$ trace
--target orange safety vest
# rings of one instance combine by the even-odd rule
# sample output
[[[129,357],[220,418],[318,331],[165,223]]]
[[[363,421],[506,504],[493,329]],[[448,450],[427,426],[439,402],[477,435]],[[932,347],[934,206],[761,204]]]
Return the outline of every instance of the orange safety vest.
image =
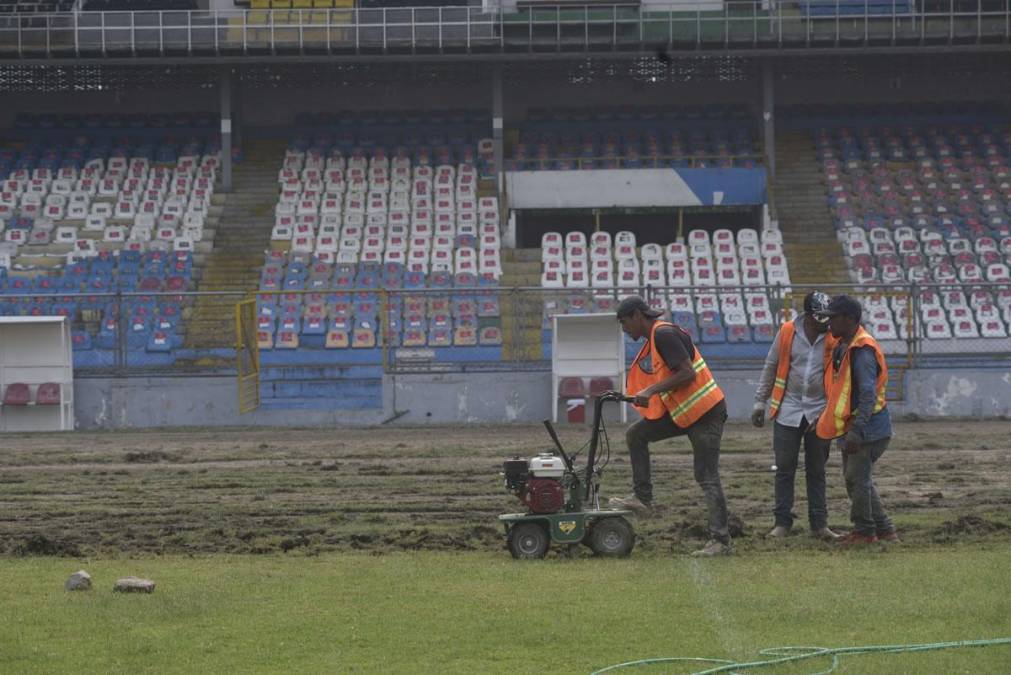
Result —
[[[688,428],[725,397],[718,386],[697,347],[693,345],[692,366],[695,372],[694,382],[677,390],[664,392],[650,398],[648,408],[636,407],[638,412],[648,420],[661,419],[665,414],[670,416],[679,428]],[[652,327],[649,340],[643,345],[632,364],[626,379],[626,390],[630,395],[634,395],[648,387],[671,376],[673,371],[664,361],[658,351],[653,349],[655,333],[659,327],[680,328],[669,322],[655,321]],[[647,371],[641,363],[647,356],[652,369]]]
[[[777,415],[786,391],[787,380],[791,363],[792,342],[796,331],[795,321],[791,320],[783,324],[780,329],[779,340],[779,356],[774,383],[769,402],[769,417],[774,419]],[[832,351],[838,343],[838,339],[833,337],[830,333],[825,333],[824,340],[824,366],[826,373],[831,366]]]
[[[888,377],[886,360],[878,343],[861,325],[849,345],[837,370],[830,366],[825,369],[825,385],[827,404],[817,424],[816,433],[821,439],[833,439],[845,435],[849,430],[852,423],[853,413],[851,409],[852,393],[852,380],[851,357],[854,349],[866,346],[872,347],[879,367],[879,372],[876,382],[876,399],[873,411],[875,414],[886,407],[885,397]]]

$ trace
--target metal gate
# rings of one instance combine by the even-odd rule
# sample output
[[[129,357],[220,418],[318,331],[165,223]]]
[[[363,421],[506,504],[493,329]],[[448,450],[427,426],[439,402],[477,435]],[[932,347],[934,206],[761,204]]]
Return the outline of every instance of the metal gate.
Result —
[[[237,303],[235,311],[236,329],[236,354],[238,397],[238,409],[241,415],[255,410],[260,406],[259,368],[259,353],[257,341],[256,306],[255,300],[248,300]]]

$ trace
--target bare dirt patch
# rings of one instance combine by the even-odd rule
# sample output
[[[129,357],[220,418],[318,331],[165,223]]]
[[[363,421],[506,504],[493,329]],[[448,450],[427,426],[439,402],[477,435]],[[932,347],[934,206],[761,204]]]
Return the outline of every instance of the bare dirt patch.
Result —
[[[324,551],[469,550],[502,549],[504,539],[496,515],[522,508],[502,487],[501,462],[511,456],[529,456],[552,446],[541,425],[460,427],[188,430],[26,435],[5,435],[0,461],[0,553],[15,555],[83,555],[111,553],[266,553],[313,554]],[[899,423],[895,439],[875,470],[878,488],[910,547],[1005,539],[1011,529],[1011,422]],[[724,437],[721,472],[739,550],[824,546],[805,537],[807,517],[802,466],[797,476],[794,536],[775,544],[760,537],[772,526],[771,430],[729,424]],[[634,521],[641,551],[690,551],[705,535],[705,515],[699,488],[693,481],[690,448],[683,437],[653,445],[654,489],[660,509],[653,517]],[[614,425],[611,462],[604,476],[604,497],[629,493],[631,475],[621,428]],[[849,511],[838,452],[833,448],[828,469],[830,526],[845,530]],[[563,427],[559,436],[570,451],[586,442],[587,429]]]

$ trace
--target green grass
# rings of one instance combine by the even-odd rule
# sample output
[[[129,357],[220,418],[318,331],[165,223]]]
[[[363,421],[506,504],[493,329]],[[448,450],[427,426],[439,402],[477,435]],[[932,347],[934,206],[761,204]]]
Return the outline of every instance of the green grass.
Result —
[[[526,673],[583,673],[626,660],[666,656],[692,656],[752,660],[762,648],[784,645],[847,646],[1005,637],[1011,635],[1011,607],[1008,568],[1011,544],[1004,542],[936,549],[891,549],[859,552],[779,551],[698,562],[683,556],[636,554],[625,560],[555,558],[526,564],[510,560],[505,552],[357,554],[109,558],[87,561],[42,557],[0,559],[0,672],[5,673],[197,673],[351,672]],[[838,673],[1008,672],[1011,646],[904,655],[874,655],[845,657]],[[159,586],[152,596],[112,594],[114,578],[130,574],[153,578]],[[94,576],[95,588],[89,593],[65,593],[61,587],[66,576],[82,566]],[[811,673],[828,667],[823,659],[773,672]],[[635,672],[687,672],[658,666]]]

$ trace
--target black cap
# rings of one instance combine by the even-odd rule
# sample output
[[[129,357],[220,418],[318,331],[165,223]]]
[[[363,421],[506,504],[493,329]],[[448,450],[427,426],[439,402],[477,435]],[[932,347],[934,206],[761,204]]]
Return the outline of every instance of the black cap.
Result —
[[[824,315],[832,299],[826,293],[819,291],[813,291],[804,298],[803,305],[804,312],[810,314],[820,314]]]
[[[652,318],[656,318],[662,315],[663,311],[650,308],[644,299],[636,294],[625,298],[620,302],[616,309],[616,315],[618,319],[631,315],[634,311],[638,310],[645,316]]]
[[[839,295],[832,299],[823,315],[828,317],[839,316],[848,316],[859,322],[862,316],[862,308],[860,303],[853,298],[847,295]]]
[[[803,307],[805,314],[809,315],[816,321],[820,323],[826,323],[829,317],[826,313],[831,300],[830,296],[823,292],[819,291],[813,291],[804,298]]]

